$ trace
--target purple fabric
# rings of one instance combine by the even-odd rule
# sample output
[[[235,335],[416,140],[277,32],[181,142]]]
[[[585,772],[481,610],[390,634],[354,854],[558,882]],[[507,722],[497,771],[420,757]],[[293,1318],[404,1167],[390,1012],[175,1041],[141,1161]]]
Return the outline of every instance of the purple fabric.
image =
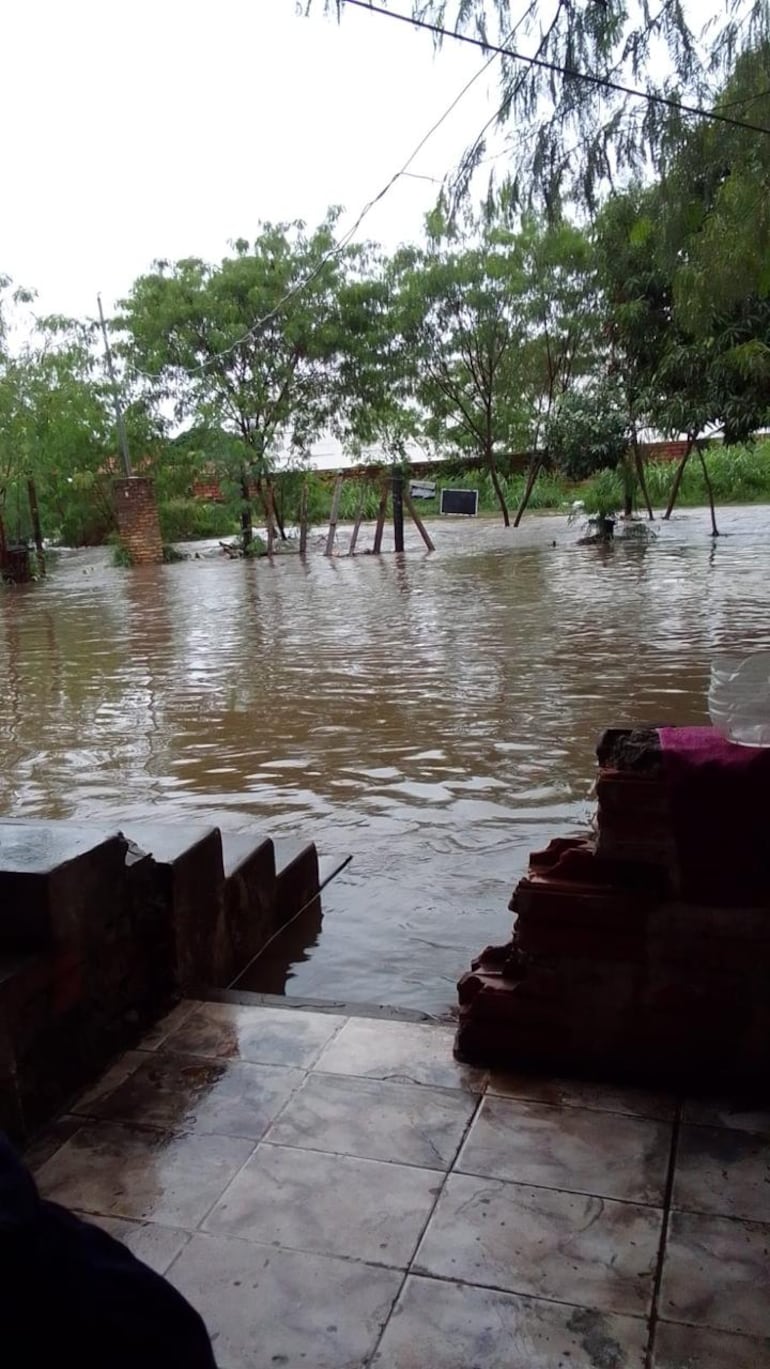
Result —
[[[665,779],[679,862],[683,896],[702,903],[751,906],[770,903],[770,749],[739,746],[726,740],[711,727],[659,728]]]

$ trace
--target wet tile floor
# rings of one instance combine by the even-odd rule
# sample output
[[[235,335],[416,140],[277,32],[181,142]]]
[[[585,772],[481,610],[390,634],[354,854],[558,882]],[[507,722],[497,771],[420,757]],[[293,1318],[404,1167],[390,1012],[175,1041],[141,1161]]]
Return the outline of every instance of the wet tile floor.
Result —
[[[173,1282],[204,1315],[221,1369],[581,1369],[770,1369],[770,1113],[589,1084],[489,1075],[453,1061],[451,1027],[286,1009],[186,1002],[102,1078],[29,1154],[44,1194],[97,1221]]]

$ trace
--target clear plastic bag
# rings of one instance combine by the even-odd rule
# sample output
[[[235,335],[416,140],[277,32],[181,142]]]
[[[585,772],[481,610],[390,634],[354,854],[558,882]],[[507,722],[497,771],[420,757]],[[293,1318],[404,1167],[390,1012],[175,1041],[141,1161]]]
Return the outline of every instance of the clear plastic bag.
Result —
[[[758,747],[770,747],[770,651],[762,651],[744,658],[720,656],[712,662],[708,704],[709,713],[712,724],[727,739],[739,745]]]

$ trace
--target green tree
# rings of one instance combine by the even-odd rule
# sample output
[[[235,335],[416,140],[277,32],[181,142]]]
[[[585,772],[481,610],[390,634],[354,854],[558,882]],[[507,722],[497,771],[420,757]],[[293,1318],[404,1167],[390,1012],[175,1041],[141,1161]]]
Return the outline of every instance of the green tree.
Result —
[[[603,383],[598,382],[567,394],[549,422],[547,438],[550,455],[557,470],[569,480],[582,481],[601,470],[618,468],[625,460],[630,446],[627,414],[622,394],[612,381]]]
[[[423,415],[422,430],[441,449],[476,458],[489,474],[507,527],[511,522],[498,471],[500,459],[515,447],[525,426],[522,400],[524,347],[526,340],[525,286],[521,253],[496,241],[491,232],[483,232],[479,243],[440,240],[424,251],[404,251],[395,264],[402,334],[413,369],[412,380],[415,396]]]
[[[666,0],[654,5],[637,0],[530,0],[522,7],[502,0],[412,0],[415,16],[536,58],[543,66],[505,56],[498,61],[500,100],[496,111],[468,148],[447,189],[452,201],[463,195],[487,152],[487,133],[492,126],[505,130],[509,165],[505,183],[521,204],[542,204],[551,212],[576,195],[592,209],[618,179],[659,166],[671,142],[697,119],[660,101],[670,100],[698,107],[711,103],[714,89],[729,75],[740,55],[751,52],[770,38],[770,8],[766,0],[717,0],[705,9],[694,0]],[[729,113],[761,124],[752,105],[744,106]],[[640,89],[650,99],[640,99],[605,83]]]
[[[575,387],[598,369],[602,354],[598,283],[593,246],[589,235],[562,218],[544,227],[528,216],[515,239],[521,248],[526,289],[527,339],[524,350],[525,400],[528,423],[524,446],[531,456],[525,488],[513,525],[518,527],[533,491],[540,470],[551,463],[548,439],[552,420]]]
[[[426,251],[404,253],[396,265],[402,335],[412,364],[414,392],[423,415],[423,431],[442,448],[477,459],[490,476],[507,527],[510,521],[499,470],[513,453],[534,452],[525,499],[517,515],[518,524],[541,465],[547,460],[542,441],[552,409],[589,363],[596,317],[590,245],[583,233],[564,222],[545,229],[528,220],[517,225],[504,198],[489,204],[478,219],[468,222],[462,235],[456,229],[447,233],[439,217],[433,220],[433,237]]]
[[[333,238],[336,212],[331,212],[320,226],[308,234],[303,224],[263,224],[253,244],[241,239],[233,244],[233,255],[214,265],[195,259],[156,263],[154,271],[136,280],[117,321],[126,338],[124,352],[130,370],[143,372],[157,401],[173,399],[177,419],[192,418],[207,428],[219,428],[239,438],[237,477],[241,492],[244,543],[251,542],[251,484],[256,481],[269,523],[273,513],[272,473],[281,447],[303,453],[329,422],[333,413],[334,377],[343,341],[339,324],[338,293],[354,249],[338,250]]]
[[[0,389],[0,511],[14,491],[16,522],[26,525],[27,519],[20,513],[26,501],[28,482],[34,481],[49,532],[65,530],[77,503],[89,502],[102,505],[97,522],[110,524],[112,516],[108,493],[103,488],[104,463],[110,455],[112,427],[105,388],[99,381],[88,327],[58,317],[40,321],[32,339],[13,356],[6,358]]]
[[[767,215],[756,203],[758,186],[770,190],[770,140],[728,127],[705,125],[685,130],[667,151],[665,170],[657,182],[611,198],[600,215],[597,235],[607,304],[607,322],[616,373],[624,383],[633,423],[645,422],[663,433],[687,438],[685,453],[675,473],[665,517],[670,517],[688,461],[695,451],[702,466],[711,508],[712,533],[717,533],[712,490],[704,452],[704,436],[721,431],[728,443],[747,441],[770,417],[770,274],[767,270]],[[770,54],[765,50],[741,58],[716,107],[738,108],[765,100],[770,81]],[[741,206],[741,223],[734,219],[736,203]]]
[[[338,295],[339,324],[342,341],[335,381],[335,397],[332,430],[359,456],[367,446],[380,448],[388,460],[404,462],[407,454],[407,443],[420,433],[420,417],[414,390],[414,372],[410,349],[405,343],[404,328],[411,326],[404,313],[406,287],[410,277],[403,258],[391,261],[369,244],[361,250],[355,269],[342,284]]]
[[[117,468],[114,420],[110,391],[103,376],[93,325],[57,316],[35,320],[29,339],[13,354],[6,354],[0,366],[0,511],[16,520],[17,527],[27,529],[26,505],[29,481],[33,481],[45,532],[71,544],[102,541],[115,524],[110,478]],[[152,420],[140,404],[128,408],[126,418],[130,443],[143,461],[151,454],[157,437]]]

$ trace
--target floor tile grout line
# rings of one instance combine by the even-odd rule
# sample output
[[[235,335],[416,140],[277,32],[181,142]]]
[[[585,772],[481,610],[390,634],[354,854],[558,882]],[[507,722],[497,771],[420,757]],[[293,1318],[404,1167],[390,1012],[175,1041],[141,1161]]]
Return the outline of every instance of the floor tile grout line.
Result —
[[[496,1092],[487,1085],[485,1096],[506,1102],[534,1105],[570,1111],[583,1111],[602,1116],[626,1118],[627,1120],[651,1122],[668,1126],[673,1124],[673,1114],[664,1116],[641,1112],[629,1112],[618,1109],[602,1108],[583,1102],[552,1101],[534,1097]]]
[[[445,1164],[429,1165],[411,1160],[389,1159],[378,1156],[356,1154],[348,1150],[340,1151],[319,1148],[315,1146],[301,1145],[295,1142],[275,1141],[266,1133],[259,1141],[258,1145],[310,1155],[324,1156],[333,1159],[349,1159],[366,1163],[386,1165],[394,1169],[402,1168],[423,1170],[428,1173],[446,1175],[449,1171]]]
[[[749,1345],[758,1343],[765,1347],[768,1338],[763,1335],[736,1329],[732,1327],[728,1328],[706,1322],[696,1322],[671,1318],[658,1318],[658,1325],[680,1327],[690,1330],[703,1331],[746,1341]]]
[[[337,1038],[351,1019],[347,1016],[343,1016],[341,1021],[334,1030],[329,1038],[319,1048],[311,1065],[308,1066],[308,1073],[315,1072],[317,1065],[325,1052]]]
[[[287,1097],[278,1109],[276,1115],[266,1126],[262,1134],[253,1145],[251,1151],[242,1164],[230,1178],[223,1189],[201,1217],[194,1229],[196,1233],[201,1231],[204,1223],[249,1163],[258,1151],[269,1128],[280,1116],[284,1109],[306,1081],[309,1072],[305,1070],[303,1074],[303,1078],[295,1087],[291,1089]],[[249,1138],[233,1138],[237,1139],[251,1139]]]
[[[770,1132],[759,1132],[740,1127],[732,1127],[720,1122],[702,1122],[687,1120],[683,1118],[681,1124],[681,1130],[690,1129],[715,1131],[720,1133],[725,1131],[762,1142],[766,1147],[770,1142]]]
[[[575,1302],[541,1293],[518,1290],[491,1282],[474,1282],[456,1275],[435,1273],[426,1269],[416,1268],[412,1265],[407,1272],[409,1276],[453,1287],[457,1286],[501,1294],[508,1297],[522,1299],[530,1302],[595,1311],[601,1315],[620,1316],[647,1324],[648,1317],[644,1312],[633,1312],[626,1310],[596,1308],[585,1303]]]
[[[648,1326],[649,1330],[645,1361],[645,1369],[654,1369],[655,1342],[659,1317],[658,1307],[660,1298],[666,1254],[678,1154],[679,1139],[682,1122],[683,1102],[678,1102],[673,1124],[667,1177],[665,1189],[661,1230]]]
[[[644,1312],[624,1310],[616,1308],[599,1308],[592,1304],[516,1289],[492,1282],[473,1282],[465,1278],[437,1273],[416,1267],[412,1259],[407,1266],[388,1264],[380,1261],[302,1245],[289,1245],[260,1242],[232,1233],[225,1234],[179,1228],[187,1239],[183,1248],[168,1267],[169,1271],[194,1237],[235,1243],[245,1249],[293,1255],[303,1255],[400,1275],[402,1276],[389,1313],[370,1357],[374,1357],[408,1279],[412,1277],[436,1284],[494,1293],[530,1303],[592,1311],[605,1316],[616,1316],[646,1324],[648,1319]],[[740,1333],[748,1342],[763,1338]],[[687,1323],[670,1323],[680,1325],[691,1325]],[[367,1366],[371,1363],[371,1358],[365,1362]],[[700,1324],[692,1323],[697,1328]]]
[[[482,1105],[484,1094],[483,1092],[476,1097],[476,1103],[467,1121],[453,1158],[437,1186],[433,1201],[415,1243],[413,1253],[408,1262],[395,1297],[371,1353],[365,1361],[366,1366],[372,1365],[377,1355],[388,1327],[400,1300],[407,1282],[414,1267],[417,1256],[454,1166]]]
[[[526,1188],[541,1191],[563,1193],[570,1196],[591,1198],[601,1202],[610,1203],[661,1212],[664,1210],[665,1193],[659,1202],[648,1201],[630,1198],[620,1198],[609,1194],[571,1188],[561,1185],[529,1182],[521,1179],[512,1179],[461,1169],[454,1163],[451,1172],[453,1176],[477,1179],[483,1182],[500,1184],[513,1188]]]
[[[727,1212],[713,1208],[709,1209],[694,1207],[677,1203],[676,1205],[672,1204],[671,1213],[684,1216],[701,1218],[711,1221],[723,1221],[747,1226],[758,1227],[770,1232],[770,1215],[766,1218],[746,1217],[734,1212]]]
[[[308,1072],[313,1074],[316,1078],[323,1080],[327,1079],[349,1084],[383,1085],[414,1090],[419,1095],[426,1091],[469,1098],[483,1097],[483,1091],[478,1092],[461,1086],[429,1082],[421,1082],[406,1078],[405,1076],[393,1077],[372,1076],[342,1073],[329,1070],[319,1070],[316,1066],[308,1067]]]

